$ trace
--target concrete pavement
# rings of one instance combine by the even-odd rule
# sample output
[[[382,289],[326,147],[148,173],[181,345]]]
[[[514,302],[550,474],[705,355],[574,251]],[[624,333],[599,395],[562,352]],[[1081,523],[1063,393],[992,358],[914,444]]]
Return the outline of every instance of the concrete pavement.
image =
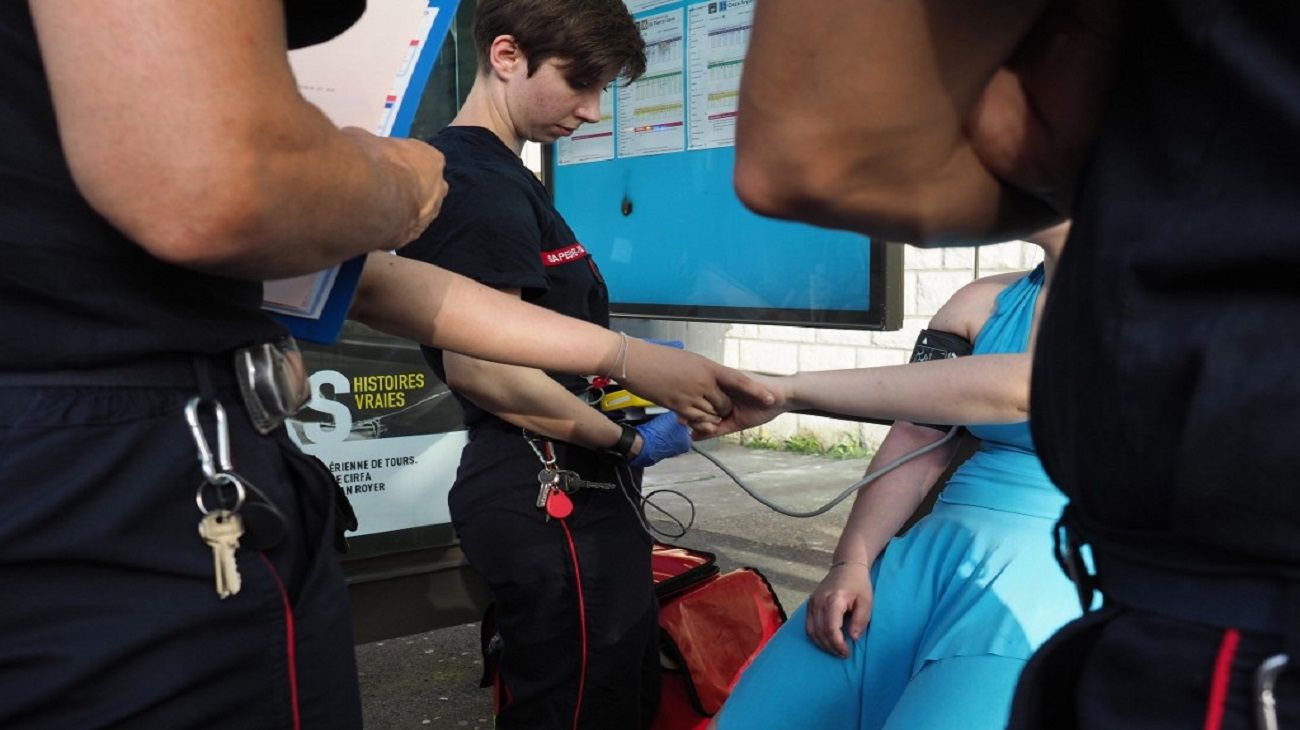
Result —
[[[646,493],[662,488],[678,489],[696,505],[695,526],[682,538],[661,538],[666,542],[716,552],[722,571],[741,566],[757,567],[768,577],[787,611],[791,613],[822,578],[852,498],[822,516],[806,519],[784,517],[755,502],[712,464],[699,455],[691,454],[666,461],[646,472]],[[367,728],[491,728],[491,691],[476,687],[482,669],[478,651],[478,626],[472,624],[356,647]],[[836,460],[818,456],[750,449],[730,444],[709,445],[711,452],[766,497],[794,510],[807,511],[834,497],[861,476],[867,464],[864,460]],[[683,520],[689,509],[679,497],[660,494],[655,501]],[[674,527],[649,510],[654,524],[664,530]]]

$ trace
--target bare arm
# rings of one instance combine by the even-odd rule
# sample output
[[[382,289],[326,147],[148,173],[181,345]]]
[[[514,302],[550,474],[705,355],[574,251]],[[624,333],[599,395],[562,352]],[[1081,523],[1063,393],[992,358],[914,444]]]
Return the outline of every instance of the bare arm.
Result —
[[[851,614],[848,629],[854,638],[859,637],[869,621],[874,596],[870,579],[870,569],[885,547],[922,502],[950,461],[957,448],[957,441],[951,441],[938,449],[916,458],[877,479],[860,490],[832,557],[833,567],[810,596],[805,627],[810,638],[828,653],[847,658],[849,651],[842,632],[846,614]],[[940,431],[900,421],[892,427],[868,467],[868,473],[910,452],[933,443],[944,435]]]
[[[875,480],[860,491],[832,558],[833,562],[848,560],[872,564],[925,498],[956,452],[958,441],[954,439],[942,447],[916,458]],[[892,427],[868,467],[868,473],[906,454],[936,442],[945,435],[943,431],[900,421]]]
[[[218,4],[163,0],[31,0],[30,5],[54,99],[62,144],[76,183],[90,205],[154,256],[187,267],[251,279],[275,278],[315,271],[367,251],[400,246],[419,234],[436,213],[444,193],[441,155],[420,141],[380,139],[359,130],[341,132],[299,94],[288,62],[282,4],[268,0],[232,0]]]
[[[1112,28],[1095,20],[1092,6],[1108,6],[1110,0],[1079,0],[1073,7],[1045,14],[1047,0],[972,3],[952,0],[811,4],[797,0],[765,0],[759,4],[741,92],[735,182],[742,201],[760,213],[912,242],[993,241],[1010,239],[1061,218],[1085,142],[1089,142],[1108,74],[1105,48]]]
[[[770,407],[755,407],[743,402],[717,427],[718,435],[760,425],[789,410],[817,410],[840,415],[925,423],[971,424],[1016,422],[1027,419],[1032,353],[1018,353],[976,356],[892,366],[846,370],[803,372],[787,377],[762,379],[778,396]],[[931,328],[953,333],[972,341],[992,312],[998,293],[1021,274],[1005,274],[982,278],[965,286],[951,297],[931,320]]]
[[[1026,353],[985,355],[904,365],[839,371],[803,372],[785,379],[783,393],[787,410],[815,409],[847,415],[906,421],[968,424],[1017,422],[1027,419],[1031,356]]]
[[[450,387],[464,395],[480,407],[510,423],[540,435],[593,449],[609,447],[621,437],[622,428],[585,403],[539,369],[491,362],[452,352],[445,352],[443,361]],[[631,450],[633,454],[639,452],[641,445],[639,435]],[[502,290],[508,295],[519,297],[519,291]]]
[[[593,324],[554,313],[429,264],[383,253],[369,254],[351,316],[375,328],[422,343],[485,360],[582,375],[615,373],[625,365],[628,377],[619,379],[625,386],[695,422],[712,421],[731,410],[732,403],[771,403],[772,394],[747,376],[696,355],[630,338],[626,353],[620,358],[622,342],[618,334]]]
[[[975,356],[903,365],[848,370],[803,372],[784,377],[752,376],[777,395],[770,407],[740,403],[715,429],[696,437],[723,435],[758,426],[788,411],[815,410],[831,414],[888,420],[962,425],[1017,422],[1027,419],[1032,356],[1026,353]]]
[[[449,386],[471,400],[480,407],[510,423],[540,435],[597,450],[611,446],[620,438],[622,428],[571,393],[541,370],[486,361],[451,352],[444,352],[444,360]],[[631,453],[638,453],[641,445],[639,435]]]

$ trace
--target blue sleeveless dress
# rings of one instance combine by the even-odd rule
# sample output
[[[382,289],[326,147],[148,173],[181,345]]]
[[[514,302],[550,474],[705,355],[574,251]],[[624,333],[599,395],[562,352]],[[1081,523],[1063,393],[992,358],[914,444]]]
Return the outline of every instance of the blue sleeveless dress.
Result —
[[[1027,422],[969,428],[982,441],[979,450],[953,475],[931,513],[902,537],[894,539],[874,565],[874,601],[871,623],[846,660],[824,653],[805,635],[805,604],[791,617],[744,674],[718,719],[722,730],[920,728],[975,730],[1005,727],[1014,684],[1027,657],[1061,625],[1081,614],[1073,588],[1053,559],[1051,532],[1067,500],[1048,479],[1034,450]],[[994,312],[975,338],[975,355],[1023,352],[1027,347],[1035,305],[1043,283],[1042,266],[1002,290]]]

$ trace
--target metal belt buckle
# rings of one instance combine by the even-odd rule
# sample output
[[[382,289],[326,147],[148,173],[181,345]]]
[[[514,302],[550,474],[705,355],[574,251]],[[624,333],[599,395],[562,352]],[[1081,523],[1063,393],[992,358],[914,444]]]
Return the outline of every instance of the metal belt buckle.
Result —
[[[292,336],[278,340],[242,348],[235,352],[235,367],[242,398],[255,428],[260,434],[267,434],[279,427],[285,419],[297,413],[309,400],[310,389],[301,353]]]

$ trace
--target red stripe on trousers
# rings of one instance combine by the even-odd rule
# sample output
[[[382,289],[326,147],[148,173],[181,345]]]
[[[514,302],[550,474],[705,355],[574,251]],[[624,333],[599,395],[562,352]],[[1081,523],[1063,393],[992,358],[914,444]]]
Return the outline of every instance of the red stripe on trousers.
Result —
[[[559,522],[565,534],[568,543],[574,571],[579,611],[581,648],[580,670],[577,700],[573,718],[573,729],[577,730],[581,711],[588,654],[585,609],[585,601],[582,588],[578,557],[574,541],[566,520],[561,519]]]
[[[1220,730],[1224,715],[1231,674],[1231,669],[1240,639],[1240,635],[1237,629],[1228,629],[1224,633],[1217,656],[1208,701],[1204,730]]]
[[[274,566],[264,553],[260,556],[265,563],[275,581],[281,597],[285,621],[288,670],[288,677],[290,689],[293,730],[301,730],[301,723],[296,665],[295,630],[291,606],[283,583]]]

